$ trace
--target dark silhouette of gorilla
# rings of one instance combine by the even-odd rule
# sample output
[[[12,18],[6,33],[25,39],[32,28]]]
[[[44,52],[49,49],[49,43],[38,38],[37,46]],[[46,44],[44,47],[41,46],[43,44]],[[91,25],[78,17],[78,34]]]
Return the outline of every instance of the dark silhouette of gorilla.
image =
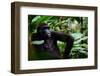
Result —
[[[74,38],[70,35],[63,32],[58,32],[50,30],[50,29],[47,24],[41,24],[39,27],[38,25],[37,32],[38,33],[32,34],[31,40],[34,41],[43,41],[43,43],[39,44],[33,44],[37,50],[36,49],[37,55],[41,56],[42,57],[37,59],[61,59],[63,58],[64,59],[69,59],[70,58],[70,54],[69,56],[71,50],[73,46]],[[62,57],[61,55],[58,45],[57,47],[57,42],[58,40],[66,43],[66,46],[64,52]]]

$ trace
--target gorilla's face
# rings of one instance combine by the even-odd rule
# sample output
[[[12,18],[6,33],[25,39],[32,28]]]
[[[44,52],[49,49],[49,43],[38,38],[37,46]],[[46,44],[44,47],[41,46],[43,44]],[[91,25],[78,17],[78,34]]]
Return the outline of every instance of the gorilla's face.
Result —
[[[43,27],[45,28],[41,28],[39,32],[42,37],[46,38],[50,38],[51,36],[51,31],[49,27]]]
[[[51,37],[51,30],[47,29],[44,29],[44,35],[48,36],[46,37]]]

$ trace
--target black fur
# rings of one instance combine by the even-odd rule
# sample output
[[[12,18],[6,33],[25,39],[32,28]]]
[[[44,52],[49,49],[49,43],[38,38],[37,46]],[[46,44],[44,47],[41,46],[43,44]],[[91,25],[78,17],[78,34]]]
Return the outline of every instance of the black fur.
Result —
[[[33,34],[32,35],[32,39],[31,37],[32,41],[34,41],[39,40],[37,41],[42,40],[44,40],[44,43],[39,45],[33,45],[35,46],[37,50],[36,50],[39,55],[41,54],[45,55],[43,54],[48,54],[48,57],[45,56],[43,59],[60,59],[65,58],[66,59],[70,58],[70,54],[69,56],[71,50],[73,46],[74,39],[71,35],[61,32],[51,31],[48,26],[47,24],[44,24],[40,26],[37,28],[37,33]],[[66,43],[66,46],[64,52],[62,57],[61,55],[58,45],[57,47],[57,42],[58,40]]]

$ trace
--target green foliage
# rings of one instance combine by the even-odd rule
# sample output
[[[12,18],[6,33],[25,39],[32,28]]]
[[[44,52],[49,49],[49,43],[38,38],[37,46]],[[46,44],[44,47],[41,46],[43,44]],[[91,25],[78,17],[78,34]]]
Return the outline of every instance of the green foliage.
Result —
[[[86,17],[77,17],[61,16],[43,16],[29,15],[28,18],[29,22],[28,20],[29,24],[28,22],[29,37],[30,37],[32,33],[36,33],[37,31],[37,27],[42,23],[47,23],[51,29],[55,31],[59,31],[67,33],[72,35],[74,38],[75,39],[73,47],[70,54],[72,58],[87,58],[88,56],[88,26],[87,28],[88,24],[88,18]],[[65,43],[59,41],[57,42],[59,47],[59,48],[61,52],[61,54],[63,54],[65,46]]]

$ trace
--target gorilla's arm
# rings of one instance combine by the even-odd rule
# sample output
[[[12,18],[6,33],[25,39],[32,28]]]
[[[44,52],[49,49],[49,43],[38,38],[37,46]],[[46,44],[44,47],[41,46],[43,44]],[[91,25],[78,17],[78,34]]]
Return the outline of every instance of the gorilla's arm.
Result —
[[[65,52],[64,50],[63,58],[70,58],[70,54],[69,56],[71,50],[73,46],[74,39],[71,35],[61,32],[53,32],[53,35],[56,40],[62,41],[66,43]]]

